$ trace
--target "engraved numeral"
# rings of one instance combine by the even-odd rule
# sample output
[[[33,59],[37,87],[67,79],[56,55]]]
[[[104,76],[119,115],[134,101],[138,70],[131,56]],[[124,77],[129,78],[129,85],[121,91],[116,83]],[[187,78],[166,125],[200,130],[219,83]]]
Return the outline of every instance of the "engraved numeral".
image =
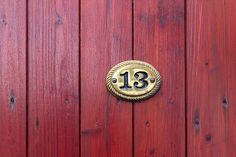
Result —
[[[135,88],[142,89],[146,88],[148,85],[148,80],[147,82],[148,74],[146,72],[140,71],[138,73],[137,71],[134,75],[134,77],[136,80],[133,85]],[[129,83],[130,79],[130,74],[127,70],[126,72],[119,75],[123,77],[123,82],[125,83],[121,86],[119,87],[122,89],[129,89],[133,87],[129,85],[131,84]]]
[[[148,74],[145,72],[136,72],[134,75],[134,77],[139,81],[134,82],[134,86],[137,88],[142,89],[147,87],[148,85],[148,81],[146,79],[148,78]]]
[[[124,85],[119,88],[123,89],[128,89],[133,87],[129,86],[129,73],[127,72],[124,73],[119,75],[124,77]]]

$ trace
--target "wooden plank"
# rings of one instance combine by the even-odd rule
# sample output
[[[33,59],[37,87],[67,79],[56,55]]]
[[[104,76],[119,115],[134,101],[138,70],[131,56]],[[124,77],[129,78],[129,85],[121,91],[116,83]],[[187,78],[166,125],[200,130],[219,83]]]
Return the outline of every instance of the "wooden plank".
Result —
[[[0,11],[0,157],[26,157],[26,0],[19,1],[11,0],[1,0]]]
[[[235,119],[236,107],[235,105],[236,101],[235,92],[236,94],[236,44],[236,1],[232,0],[203,1],[195,0],[188,0],[187,5],[187,52],[188,102],[188,156],[195,157],[234,157],[236,153],[235,144],[236,146],[236,123]]]
[[[135,103],[134,108],[134,157],[154,156],[159,157],[163,156],[168,157],[185,157],[185,4],[184,0],[177,0],[173,1],[169,0],[160,0],[156,1],[150,0],[134,0],[134,59],[146,61],[156,67],[159,71],[163,79],[162,86],[158,94],[146,101]]]
[[[102,157],[106,156],[127,157],[132,157],[132,103],[129,103],[118,100],[107,91],[105,82],[107,73],[111,67],[120,62],[125,60],[132,59],[132,5],[131,0],[99,0],[82,0],[81,3],[81,79],[81,156],[88,157]]]
[[[29,157],[79,157],[79,7],[78,0],[57,0],[53,1],[45,0],[29,0],[28,8],[29,10],[29,142]]]

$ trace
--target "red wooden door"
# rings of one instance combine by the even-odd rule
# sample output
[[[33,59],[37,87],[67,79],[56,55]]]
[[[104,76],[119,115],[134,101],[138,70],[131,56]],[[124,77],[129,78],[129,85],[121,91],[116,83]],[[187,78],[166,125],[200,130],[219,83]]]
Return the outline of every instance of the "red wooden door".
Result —
[[[236,99],[234,95],[236,91],[236,33],[236,1],[231,0],[68,0],[0,0],[0,157],[153,157],[235,157],[236,134],[235,107]],[[113,96],[106,88],[106,75],[113,66],[125,60],[140,60],[152,64],[160,73],[162,77],[162,83],[161,88],[155,96],[147,100],[138,102],[130,102],[121,100]]]

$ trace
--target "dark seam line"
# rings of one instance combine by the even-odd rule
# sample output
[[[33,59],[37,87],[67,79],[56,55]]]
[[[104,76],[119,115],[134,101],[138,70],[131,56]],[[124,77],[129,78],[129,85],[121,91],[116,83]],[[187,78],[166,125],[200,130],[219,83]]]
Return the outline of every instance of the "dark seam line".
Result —
[[[28,64],[29,60],[29,39],[28,34],[29,36],[29,29],[28,31],[29,27],[28,24],[29,24],[28,20],[29,16],[28,11],[29,13],[28,8],[29,8],[28,5],[29,0],[26,0],[26,52],[25,50],[26,54],[26,64],[25,62],[26,66],[25,68],[26,72],[26,81],[25,79],[26,87],[26,157],[30,156],[29,155],[29,147],[28,149],[29,143],[29,137],[28,139],[29,133],[29,114],[28,116],[29,112],[29,92],[28,94],[29,90],[29,62]]]
[[[132,104],[132,157],[134,157],[134,150],[135,152],[134,148],[135,150],[134,145],[135,147],[134,132],[135,131],[134,128],[135,128],[134,123],[134,107],[135,103],[133,101]],[[132,13],[132,60],[134,60],[134,0],[131,0],[132,4],[132,9],[131,7]]]
[[[187,104],[188,100],[188,85],[187,80],[188,82],[187,72],[188,68],[187,70],[187,1],[185,0],[184,3],[184,16],[185,14],[184,23],[184,46],[185,54],[184,52],[185,56],[184,55],[185,59],[185,156],[187,157],[188,155],[188,118],[187,120],[188,106]]]
[[[29,136],[28,138],[29,134],[29,92],[28,94],[29,90],[29,36],[28,38],[29,34],[29,25],[28,27],[29,21],[29,12],[28,8],[29,8],[28,6],[29,0],[24,1],[26,2],[26,35],[25,33],[26,37],[26,51],[25,49],[26,55],[25,53],[26,57],[26,62],[25,64],[26,68],[25,66],[26,74],[26,81],[25,79],[26,87],[26,157],[30,156],[29,155]]]
[[[81,93],[82,95],[81,88],[81,0],[79,0],[79,20],[78,18],[79,22],[79,29],[78,27],[79,31],[78,29],[79,33],[78,31],[79,35],[78,33],[79,39],[79,44],[78,42],[79,46],[79,57],[78,59],[79,63],[79,77],[78,75],[79,79],[78,77],[79,81],[78,79],[79,83],[79,157],[81,157],[81,116],[82,118],[81,113],[82,113],[81,110]]]

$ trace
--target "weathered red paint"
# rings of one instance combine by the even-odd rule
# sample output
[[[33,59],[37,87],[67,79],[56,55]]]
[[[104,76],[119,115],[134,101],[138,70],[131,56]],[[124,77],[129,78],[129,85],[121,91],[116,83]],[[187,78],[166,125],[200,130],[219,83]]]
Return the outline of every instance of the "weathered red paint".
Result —
[[[113,0],[24,0],[20,1],[2,0],[0,7],[0,157],[111,157],[187,157],[234,157],[236,153],[235,147],[236,139],[235,103],[236,81],[236,52],[236,12],[236,1],[232,0]],[[110,68],[120,62],[133,59],[142,60],[154,65],[161,74],[163,82],[160,91],[153,97],[145,101],[133,103],[120,100],[111,95],[106,88],[105,79]]]
[[[88,157],[103,157],[107,156],[128,157],[132,157],[132,103],[118,100],[109,93],[106,87],[106,76],[111,67],[122,61],[132,59],[132,4],[131,0],[108,1],[104,0],[96,1],[98,0],[82,0],[81,3],[81,156]]]
[[[28,87],[29,85],[28,94],[29,103],[28,101],[28,156],[31,157],[79,157],[79,13],[79,5],[77,0],[57,0],[53,1],[43,0],[29,0],[28,9],[28,62]]]
[[[0,157],[26,157],[26,0],[17,1],[13,0],[1,0],[0,9]]]
[[[194,0],[189,0],[187,3],[187,72],[187,87],[188,94],[187,101],[188,139],[188,157],[211,157],[215,156],[224,157],[234,157],[236,153],[235,145],[236,143],[236,123],[235,119],[236,108],[235,104],[236,100],[235,94],[236,90],[236,36],[236,1],[232,0],[202,1]]]
[[[145,1],[141,0],[136,0],[134,3],[134,59],[142,60],[150,63],[157,68],[162,77],[162,83],[161,88],[157,95],[147,101],[135,103],[134,108],[134,156],[137,157],[152,156],[181,157],[185,157],[185,9],[184,0],[168,1],[157,1],[149,0]]]

